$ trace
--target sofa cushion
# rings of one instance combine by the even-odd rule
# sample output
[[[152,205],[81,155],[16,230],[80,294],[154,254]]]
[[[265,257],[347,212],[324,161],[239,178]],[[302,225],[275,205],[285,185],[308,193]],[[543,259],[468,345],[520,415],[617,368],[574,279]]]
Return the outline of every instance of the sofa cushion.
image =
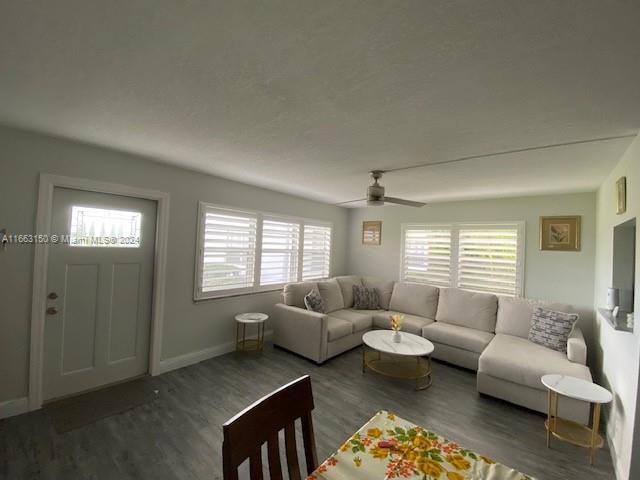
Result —
[[[485,293],[476,293],[454,288],[442,288],[440,292],[437,311],[435,318],[437,321],[485,331],[493,333],[495,331],[497,307],[497,296]]]
[[[339,276],[334,278],[340,286],[343,298],[344,308],[351,308],[353,305],[353,285],[362,286],[362,282],[360,276],[350,275],[345,276]]]
[[[570,334],[579,318],[577,314],[558,312],[540,307],[535,307],[528,339],[533,342],[540,345],[563,353],[567,353],[567,342]]]
[[[364,310],[379,309],[379,298],[378,291],[374,288],[368,288],[368,287],[353,285],[353,308],[359,310]]]
[[[373,315],[373,327],[381,329],[390,329],[390,316],[394,314],[400,314],[404,316],[401,331],[405,331],[417,335],[421,335],[423,327],[433,322],[435,320],[419,316],[392,311],[384,311]]]
[[[353,333],[353,323],[339,318],[328,316],[327,321],[328,341],[331,342],[349,335]]]
[[[438,302],[439,289],[432,286],[414,283],[408,283],[398,282],[393,286],[393,291],[389,305],[389,309],[400,312],[432,319],[435,318]]]
[[[323,281],[317,283],[319,291],[324,301],[325,309],[325,313],[329,313],[344,308],[344,301],[339,283],[334,279]]]
[[[495,333],[511,335],[517,336],[523,338],[527,338],[530,330],[533,311],[536,306],[540,306],[557,311],[569,313],[573,313],[573,307],[565,304],[523,298],[499,296],[498,299],[498,309]]]
[[[374,277],[362,277],[362,283],[365,287],[370,288],[375,288],[378,293],[379,299],[379,307],[386,310],[389,309],[389,304],[392,294],[395,282]]]
[[[304,302],[307,309],[308,310],[320,313],[324,313],[325,309],[324,302],[317,288],[313,288],[304,298]]]
[[[286,305],[299,307],[300,308],[307,308],[304,302],[304,298],[311,290],[319,288],[318,287],[316,282],[299,282],[297,283],[292,283],[284,285],[283,296],[283,301]]]
[[[479,361],[479,371],[494,377],[540,390],[546,389],[541,382],[541,376],[553,373],[572,376],[591,381],[591,375],[587,366],[569,361],[566,354],[549,349],[516,336],[497,334],[481,355]]]
[[[491,341],[495,334],[483,331],[440,322],[434,322],[422,328],[422,336],[431,341],[450,346],[477,353],[481,353]]]
[[[331,317],[342,319],[352,323],[354,327],[354,331],[360,331],[372,328],[372,315],[371,311],[346,309],[330,312]]]

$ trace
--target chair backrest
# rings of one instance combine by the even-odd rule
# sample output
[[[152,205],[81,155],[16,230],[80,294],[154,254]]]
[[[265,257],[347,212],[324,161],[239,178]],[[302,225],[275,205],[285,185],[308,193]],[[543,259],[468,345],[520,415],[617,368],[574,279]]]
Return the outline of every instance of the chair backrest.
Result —
[[[279,431],[284,429],[285,445],[288,475],[291,480],[301,480],[296,444],[295,423],[297,419],[301,420],[304,451],[307,474],[311,474],[318,466],[311,413],[314,408],[310,376],[306,375],[278,389],[259,400],[223,424],[223,472],[224,480],[238,480],[238,467],[249,457],[250,480],[263,480],[261,447],[266,441],[267,447],[270,480],[283,480],[279,446]]]

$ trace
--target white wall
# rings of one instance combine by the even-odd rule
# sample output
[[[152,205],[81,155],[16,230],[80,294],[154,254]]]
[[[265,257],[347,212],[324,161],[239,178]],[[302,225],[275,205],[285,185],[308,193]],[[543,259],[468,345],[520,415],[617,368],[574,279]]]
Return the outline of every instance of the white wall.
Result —
[[[598,315],[597,319],[596,336],[598,344],[595,367],[599,375],[599,380],[614,392],[614,400],[607,414],[606,428],[615,463],[618,479],[640,478],[640,455],[636,452],[632,462],[632,448],[640,452],[640,428],[636,428],[634,437],[634,419],[636,415],[640,353],[640,327],[637,325],[633,334],[613,330],[605,320]],[[612,281],[613,245],[613,227],[640,214],[640,137],[636,138],[618,164],[601,186],[597,193],[596,221],[595,300],[595,307],[606,305],[606,292]],[[627,210],[625,214],[616,215],[616,180],[622,176],[627,176]],[[638,289],[640,250],[640,238],[636,236],[636,261],[635,312],[639,312],[640,296]],[[630,476],[633,467],[634,475]]]
[[[333,274],[345,274],[348,213],[345,209],[169,166],[115,151],[0,126],[0,229],[6,228],[9,233],[30,233],[34,232],[38,178],[40,172],[93,179],[169,192],[171,196],[164,329],[161,354],[163,360],[179,358],[172,365],[179,365],[185,360],[198,357],[198,353],[220,351],[235,338],[234,314],[243,311],[270,311],[281,295],[277,292],[242,296],[193,303],[193,290],[196,238],[197,208],[199,200],[334,222],[334,239]],[[0,254],[0,408],[4,401],[27,396],[32,280],[34,247],[13,245]],[[195,353],[192,357],[180,357]]]
[[[352,209],[350,215],[349,256],[349,272],[356,274],[364,274],[398,279],[400,267],[401,223],[420,223],[525,221],[526,236],[525,273],[525,296],[566,302],[578,307],[582,315],[580,323],[590,341],[593,321],[593,294],[595,239],[595,193],[573,194],[440,203],[418,208],[393,206]],[[582,215],[582,246],[580,252],[539,251],[539,217],[548,215]],[[382,220],[382,246],[363,246],[361,242],[362,223],[366,220]]]

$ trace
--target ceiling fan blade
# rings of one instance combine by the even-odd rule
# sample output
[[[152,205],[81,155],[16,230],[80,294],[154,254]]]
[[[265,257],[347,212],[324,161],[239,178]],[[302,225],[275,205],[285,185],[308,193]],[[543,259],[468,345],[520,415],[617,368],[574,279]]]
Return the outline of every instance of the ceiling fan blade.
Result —
[[[362,199],[357,199],[348,201],[340,202],[333,205],[341,205],[351,203],[353,203],[365,201],[368,199],[366,198],[360,198]]]
[[[421,207],[427,204],[425,203],[408,200],[398,198],[394,197],[385,196],[384,198],[384,202],[387,203],[391,203],[409,206],[416,207]]]

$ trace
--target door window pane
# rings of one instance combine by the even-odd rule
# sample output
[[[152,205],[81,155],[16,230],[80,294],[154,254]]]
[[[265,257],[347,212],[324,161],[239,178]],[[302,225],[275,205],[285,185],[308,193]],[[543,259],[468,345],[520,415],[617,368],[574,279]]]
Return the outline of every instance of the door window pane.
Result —
[[[141,222],[142,213],[138,212],[73,206],[72,210],[69,245],[75,247],[133,248],[140,248]]]

